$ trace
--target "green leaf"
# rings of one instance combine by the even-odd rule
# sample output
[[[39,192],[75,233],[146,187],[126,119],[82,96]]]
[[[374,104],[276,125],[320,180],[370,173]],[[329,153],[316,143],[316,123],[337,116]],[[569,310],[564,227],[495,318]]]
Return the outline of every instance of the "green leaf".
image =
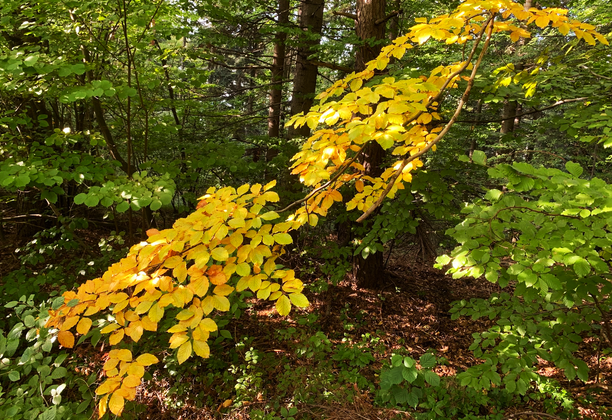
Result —
[[[160,209],[162,206],[162,202],[158,199],[154,199],[151,201],[150,208],[152,211],[156,211]]]
[[[503,194],[502,191],[495,189],[493,189],[486,192],[485,199],[486,199],[492,202],[496,202],[502,195]]]
[[[53,370],[51,377],[54,379],[58,379],[62,378],[66,375],[67,371],[68,370],[64,367],[62,367],[60,366]]]
[[[414,367],[406,367],[404,366],[402,370],[402,375],[405,380],[410,383],[414,382],[418,376],[418,372],[416,368]]]
[[[475,150],[472,155],[472,158],[473,162],[479,165],[486,166],[487,158],[486,154],[483,152],[479,150]]]
[[[20,372],[18,371],[10,371],[8,375],[9,379],[13,382],[14,382],[18,381],[21,377]]]
[[[432,386],[438,386],[440,383],[440,378],[435,372],[431,371],[425,371],[424,374],[424,380]]]
[[[119,213],[123,213],[127,211],[130,207],[130,206],[129,202],[125,201],[122,201],[121,203],[117,205],[116,210]]]
[[[580,177],[581,176],[583,172],[583,168],[578,164],[574,162],[570,161],[566,163],[565,167],[568,172],[576,177]]]
[[[436,358],[433,354],[429,353],[424,353],[420,358],[420,363],[422,368],[431,368],[435,366],[436,364]]]
[[[404,379],[403,372],[405,367],[401,366],[397,366],[382,372],[381,375],[381,381],[384,381],[392,385],[400,384]]]
[[[99,203],[99,199],[97,196],[93,195],[88,195],[88,196],[83,203],[89,207],[94,207],[98,205]]]

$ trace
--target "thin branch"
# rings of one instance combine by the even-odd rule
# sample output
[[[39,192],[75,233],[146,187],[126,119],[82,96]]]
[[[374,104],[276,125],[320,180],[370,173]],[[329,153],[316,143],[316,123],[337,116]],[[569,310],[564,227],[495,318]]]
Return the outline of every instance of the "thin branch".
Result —
[[[354,71],[352,68],[344,66],[326,62],[323,62],[315,60],[308,60],[309,63],[312,64],[316,66],[328,68],[334,70],[340,71],[346,73],[350,73]]]
[[[557,107],[558,106],[568,103],[584,101],[590,98],[587,97],[579,97],[581,98],[576,98],[556,101],[556,102],[548,106],[530,111],[514,115],[510,117],[496,119],[486,120],[458,120],[457,123],[465,123],[482,124],[494,122],[502,122],[508,120],[518,118],[527,115],[533,114]]]
[[[524,411],[526,412],[522,412],[511,414],[510,415],[505,417],[507,419],[511,419],[516,418],[519,416],[525,415],[532,416],[538,416],[545,417],[557,420],[562,420],[562,418],[557,416],[545,413],[540,412],[528,411]]]
[[[346,17],[352,19],[356,21],[358,20],[358,18],[356,14],[346,13],[348,12],[333,11],[332,14],[336,16],[341,16]]]
[[[400,11],[394,11],[387,15],[387,16],[376,21],[375,20],[375,25],[379,25],[386,22],[390,19],[400,14]]]
[[[211,59],[209,60],[205,60],[215,65],[218,65],[228,69],[235,70],[250,70],[267,69],[271,69],[271,66],[231,66],[227,64],[214,60],[215,59]]]

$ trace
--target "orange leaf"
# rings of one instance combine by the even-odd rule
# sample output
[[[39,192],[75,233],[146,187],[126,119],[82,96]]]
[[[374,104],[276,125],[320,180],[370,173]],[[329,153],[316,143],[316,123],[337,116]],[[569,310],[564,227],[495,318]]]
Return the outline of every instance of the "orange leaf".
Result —
[[[92,320],[89,318],[82,318],[77,325],[76,329],[79,334],[85,335],[90,329],[92,325]]]
[[[74,336],[71,332],[67,331],[60,331],[58,334],[58,340],[60,344],[64,347],[69,348],[73,348],[75,340]]]
[[[64,321],[60,329],[64,331],[70,330],[73,326],[77,324],[80,318],[78,315],[77,316],[73,316],[68,318]]]

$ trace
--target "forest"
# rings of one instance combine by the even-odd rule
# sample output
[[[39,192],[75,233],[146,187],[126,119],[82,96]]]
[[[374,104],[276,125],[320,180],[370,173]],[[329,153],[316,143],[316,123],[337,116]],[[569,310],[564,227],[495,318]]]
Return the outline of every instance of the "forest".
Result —
[[[612,419],[612,49],[612,8],[609,0],[297,0],[3,0],[0,5],[0,419],[251,419],[255,420],[346,419]]]

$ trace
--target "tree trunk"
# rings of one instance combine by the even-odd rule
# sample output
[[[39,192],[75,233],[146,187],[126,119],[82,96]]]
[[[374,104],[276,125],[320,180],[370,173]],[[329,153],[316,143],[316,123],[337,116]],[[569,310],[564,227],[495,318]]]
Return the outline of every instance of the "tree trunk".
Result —
[[[514,132],[515,126],[515,116],[517,115],[518,103],[517,101],[509,100],[507,97],[504,102],[504,106],[502,112],[502,116],[503,120],[500,132],[502,134],[508,134]],[[521,55],[517,52],[521,47],[525,45],[525,38],[520,38],[517,42],[515,48],[515,53]],[[528,11],[532,4],[532,0],[526,0],[524,4],[524,11]],[[515,65],[515,71],[522,71],[524,67],[524,63],[522,62]]]
[[[272,67],[270,97],[268,121],[268,137],[280,137],[280,131],[282,96],[282,91],[283,83],[286,46],[285,44],[287,36],[283,29],[289,24],[289,0],[279,0],[278,7],[278,21],[279,31],[276,33],[274,43],[274,55]]]
[[[316,89],[317,74],[318,68],[316,65],[309,62],[308,57],[314,53],[317,46],[319,45],[323,22],[324,0],[306,0],[302,2],[300,12],[300,27],[304,33],[303,40],[300,44],[297,50],[297,54],[296,67],[291,105],[291,116],[302,112],[307,112],[312,106]],[[305,125],[300,128],[290,128],[289,133],[289,137],[307,137],[311,134],[308,126]]]
[[[385,39],[385,21],[386,0],[357,0],[357,12],[356,33],[363,43],[357,51],[356,60],[356,72],[365,69],[367,63],[377,57],[382,48],[381,40]],[[383,252],[377,252],[364,259],[360,254],[353,258],[353,273],[359,287],[370,288],[381,288],[384,284],[386,278],[384,270]],[[361,159],[364,169],[364,173],[369,176],[376,177],[382,175],[382,165],[385,154],[384,149],[376,142],[370,142],[365,148]],[[364,223],[372,223],[368,221]]]

